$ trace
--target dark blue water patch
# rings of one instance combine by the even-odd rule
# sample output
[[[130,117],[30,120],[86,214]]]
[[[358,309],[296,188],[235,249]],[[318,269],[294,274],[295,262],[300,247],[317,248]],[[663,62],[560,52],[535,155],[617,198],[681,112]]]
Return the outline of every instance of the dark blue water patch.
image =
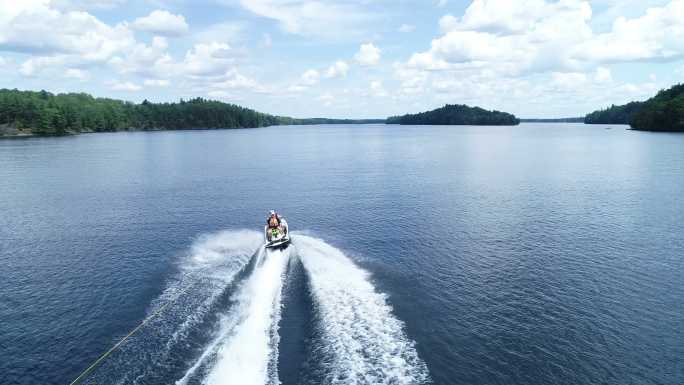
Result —
[[[283,385],[294,385],[304,383],[303,378],[308,371],[307,365],[307,347],[311,344],[313,325],[313,306],[308,288],[308,279],[300,260],[294,254],[289,264],[282,297],[282,313],[279,328],[280,337],[278,367],[279,379]]]

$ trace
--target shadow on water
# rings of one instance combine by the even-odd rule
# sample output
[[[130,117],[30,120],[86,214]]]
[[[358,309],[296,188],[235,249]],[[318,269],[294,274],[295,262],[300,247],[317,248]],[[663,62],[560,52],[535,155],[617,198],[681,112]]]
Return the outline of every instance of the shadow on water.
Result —
[[[312,299],[310,293],[308,276],[295,250],[290,260],[283,289],[282,305],[283,309],[279,329],[280,338],[278,364],[278,371],[280,380],[283,385],[295,385],[304,383],[304,375],[307,371],[307,347],[313,336],[312,332],[313,307]]]

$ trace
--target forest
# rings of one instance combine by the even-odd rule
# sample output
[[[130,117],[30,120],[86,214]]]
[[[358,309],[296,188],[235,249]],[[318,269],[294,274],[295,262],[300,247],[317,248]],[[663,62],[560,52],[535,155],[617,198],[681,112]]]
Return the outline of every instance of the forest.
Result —
[[[660,131],[684,131],[684,84],[678,84],[667,90],[662,90],[654,97],[644,102],[640,109],[632,115],[630,122],[631,127],[637,130]]]
[[[620,106],[612,105],[612,106],[602,110],[595,111],[585,116],[584,123],[589,124],[629,124],[630,120],[635,113],[642,107],[643,103],[641,102],[632,102],[625,105],[618,105]]]
[[[84,93],[53,94],[46,91],[25,91],[0,89],[0,124],[29,132],[36,135],[64,135],[69,133],[119,131],[126,130],[190,129],[199,128],[243,128],[276,125],[287,119],[259,112],[231,104],[199,98],[183,100],[177,103],[152,103],[145,100],[139,104],[107,98],[97,98]]]
[[[508,113],[497,111],[490,111],[477,107],[471,107],[464,105],[447,105],[443,107],[430,111],[414,114],[409,114],[401,116],[395,116],[387,119],[387,124],[416,125],[517,125],[521,121],[513,115]]]
[[[599,110],[586,115],[585,120],[585,124],[629,124],[632,128],[637,130],[660,131],[684,131],[684,84],[678,84],[666,90],[662,90],[654,97],[644,102],[632,102],[625,105],[612,106],[603,110]]]

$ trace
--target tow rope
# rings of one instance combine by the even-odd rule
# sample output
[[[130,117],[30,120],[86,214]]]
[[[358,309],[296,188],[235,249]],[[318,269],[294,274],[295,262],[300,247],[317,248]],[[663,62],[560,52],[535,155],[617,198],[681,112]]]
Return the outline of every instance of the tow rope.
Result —
[[[76,385],[82,381],[102,362],[112,353],[118,349],[124,342],[135,334],[145,326],[150,321],[160,314],[165,309],[171,304],[175,302],[185,291],[184,291],[142,321],[138,326],[133,329],[125,336],[96,360],[68,385]]]

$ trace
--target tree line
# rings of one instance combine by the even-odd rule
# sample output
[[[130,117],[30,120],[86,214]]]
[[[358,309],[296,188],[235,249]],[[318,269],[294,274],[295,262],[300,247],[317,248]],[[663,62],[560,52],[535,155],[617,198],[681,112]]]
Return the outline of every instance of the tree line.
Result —
[[[585,124],[629,124],[632,117],[642,106],[644,102],[632,102],[625,105],[618,105],[620,106],[612,105],[612,106],[602,110],[595,111],[585,116],[584,121]]]
[[[97,98],[84,93],[53,94],[46,91],[25,91],[0,89],[0,123],[27,130],[39,135],[63,135],[68,133],[137,130],[211,128],[239,128],[258,127],[281,124],[284,118],[262,113],[232,104],[198,98],[172,103],[152,103],[146,100],[139,104],[107,98]]]
[[[464,105],[447,105],[443,107],[430,111],[414,114],[409,114],[401,116],[394,116],[387,119],[387,124],[418,125],[517,125],[521,121],[513,115],[505,112],[495,111],[490,111],[477,107],[471,107]]]
[[[628,124],[633,128],[638,130],[661,131],[684,131],[684,84],[678,84],[666,90],[662,90],[654,97],[644,102],[632,102],[625,105],[616,106],[614,105],[606,109],[593,112],[589,114],[585,117],[585,123],[590,124]]]
[[[630,120],[630,124],[634,129],[654,131],[684,131],[684,84],[678,84],[667,90],[662,90],[654,97],[644,102],[640,109],[634,114]]]

